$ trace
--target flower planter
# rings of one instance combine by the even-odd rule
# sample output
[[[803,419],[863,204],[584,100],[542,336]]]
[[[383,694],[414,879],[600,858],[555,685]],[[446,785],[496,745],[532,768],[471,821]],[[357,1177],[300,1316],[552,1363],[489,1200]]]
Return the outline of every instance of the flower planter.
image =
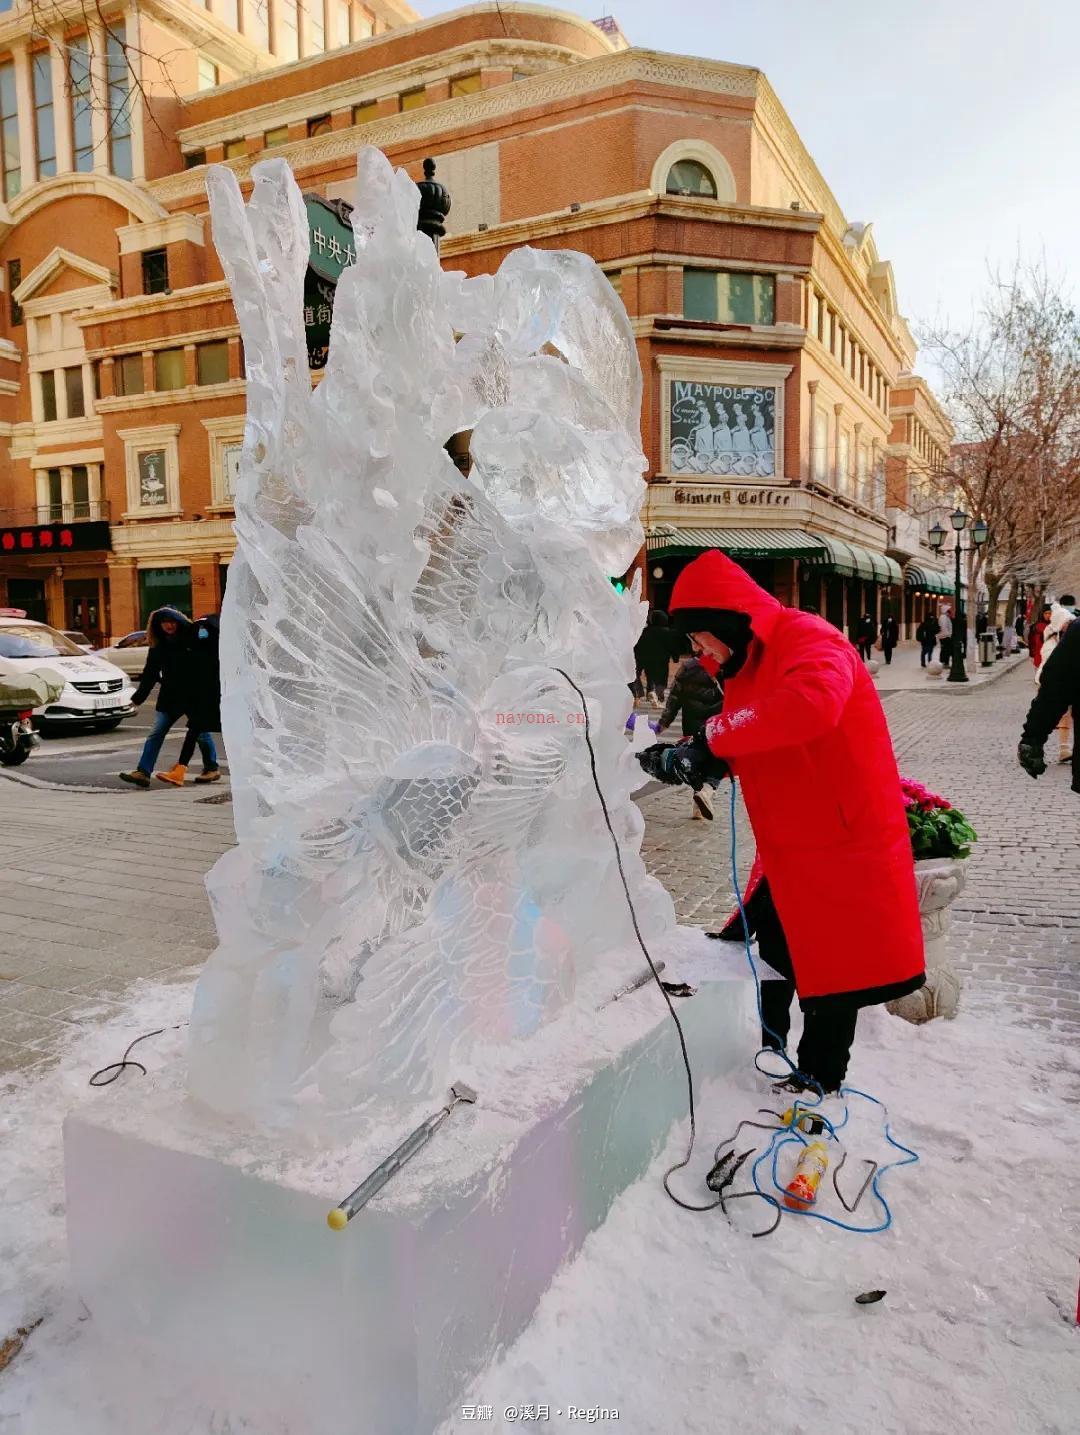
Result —
[[[966,860],[951,858],[934,858],[915,862],[920,914],[925,943],[926,983],[918,991],[886,1004],[888,1012],[918,1025],[939,1016],[950,1020],[956,1015],[961,987],[960,978],[948,959],[947,940],[950,921],[950,906],[966,885]]]

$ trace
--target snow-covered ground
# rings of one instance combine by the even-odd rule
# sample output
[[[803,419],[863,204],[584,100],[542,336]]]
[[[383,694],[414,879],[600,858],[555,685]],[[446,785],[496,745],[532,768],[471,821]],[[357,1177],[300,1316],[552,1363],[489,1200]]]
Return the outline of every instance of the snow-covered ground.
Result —
[[[729,1429],[743,1435],[888,1435],[1074,1434],[1080,1427],[1080,1332],[1075,1323],[1080,1251],[1080,1053],[1063,1037],[985,1013],[914,1029],[876,1010],[862,1014],[850,1080],[886,1100],[896,1137],[919,1150],[920,1162],[884,1177],[895,1223],[884,1235],[857,1236],[792,1216],[767,1240],[750,1239],[767,1212],[756,1200],[736,1203],[731,1216],[681,1212],[662,1193],[659,1174],[683,1152],[683,1128],[647,1177],[627,1192],[546,1294],[530,1327],[497,1364],[472,1382],[464,1400],[493,1411],[490,1424],[450,1411],[441,1434],[533,1422],[535,1407],[549,1406],[548,1430],[580,1428],[568,1409],[615,1408],[621,1430],[709,1435]],[[77,1032],[55,1070],[15,1085],[0,1114],[3,1148],[0,1202],[0,1338],[44,1318],[0,1379],[0,1430],[26,1435],[308,1435],[265,1417],[209,1408],[162,1369],[100,1347],[86,1311],[66,1286],[61,1119],[75,1104],[108,1096],[87,1086],[89,1072],[116,1058],[135,1034],[186,1019],[191,988],[142,982],[124,1017]],[[767,1083],[752,1071],[748,1050],[745,1074],[699,1092],[700,1130],[694,1169],[678,1189],[696,1200],[716,1142],[768,1101]],[[852,1101],[846,1190],[857,1184],[860,1157],[887,1157],[875,1108]],[[151,1069],[175,1056],[184,1033],[170,1030],[133,1052]],[[855,1294],[885,1288],[881,1304],[857,1306]],[[855,1218],[871,1223],[876,1213],[866,1198]],[[351,1435],[370,1435],[359,1410]]]

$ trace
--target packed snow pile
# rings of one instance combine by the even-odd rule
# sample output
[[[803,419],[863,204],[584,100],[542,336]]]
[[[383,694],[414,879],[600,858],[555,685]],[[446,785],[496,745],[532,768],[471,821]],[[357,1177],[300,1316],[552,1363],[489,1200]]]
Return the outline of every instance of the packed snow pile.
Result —
[[[578,253],[516,249],[492,277],[443,273],[431,242],[416,230],[418,188],[375,148],[360,151],[355,262],[339,280],[327,368],[313,391],[306,356],[302,291],[310,244],[304,202],[286,161],[260,163],[247,207],[230,170],[209,170],[212,225],[245,342],[248,418],[235,500],[237,545],[222,617],[223,725],[230,755],[238,842],[208,878],[221,943],[201,976],[192,1023],[189,1090],[206,1106],[265,1128],[336,1137],[373,1094],[408,1101],[442,1094],[464,1057],[533,1033],[573,1000],[578,979],[606,953],[634,962],[633,933],[585,744],[585,707],[601,783],[647,941],[673,930],[672,902],[638,857],[644,823],[629,794],[644,781],[624,736],[633,645],[644,616],[638,591],[617,593],[607,575],[624,573],[642,545],[641,370],[623,305],[592,260]],[[445,450],[448,439],[469,432],[472,472],[465,477]]]

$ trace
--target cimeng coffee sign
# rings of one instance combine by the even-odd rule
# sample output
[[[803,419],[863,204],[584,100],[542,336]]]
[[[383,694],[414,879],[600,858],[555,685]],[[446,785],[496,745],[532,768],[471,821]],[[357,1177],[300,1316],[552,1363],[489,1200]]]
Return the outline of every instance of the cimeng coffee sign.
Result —
[[[674,486],[668,496],[670,502],[679,505],[731,508],[765,508],[776,509],[789,507],[792,502],[791,490],[753,487],[727,487],[719,485],[703,485],[699,486]]]

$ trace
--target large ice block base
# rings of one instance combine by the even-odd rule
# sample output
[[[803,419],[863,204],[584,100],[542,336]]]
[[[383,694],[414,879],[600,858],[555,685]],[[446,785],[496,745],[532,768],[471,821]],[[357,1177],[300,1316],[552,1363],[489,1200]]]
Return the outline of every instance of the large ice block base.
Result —
[[[428,1147],[340,1234],[327,1229],[326,1215],[427,1112],[382,1112],[381,1125],[338,1150],[305,1156],[207,1122],[185,1097],[177,1073],[165,1072],[104,1089],[95,1112],[69,1116],[65,1130],[68,1235],[74,1285],[106,1342],[148,1343],[185,1388],[259,1425],[260,1411],[273,1413],[274,1426],[314,1435],[413,1435],[431,1431],[470,1390],[471,1379],[524,1328],[556,1271],[604,1219],[616,1196],[642,1174],[688,1103],[676,1032],[659,994],[651,985],[601,1010],[583,994],[568,1015],[521,1045],[517,1066],[460,1074],[480,1088],[476,1107],[456,1109]],[[749,1057],[753,990],[730,946],[682,930],[666,953],[669,977],[696,985],[697,995],[677,1002],[698,1084]]]

